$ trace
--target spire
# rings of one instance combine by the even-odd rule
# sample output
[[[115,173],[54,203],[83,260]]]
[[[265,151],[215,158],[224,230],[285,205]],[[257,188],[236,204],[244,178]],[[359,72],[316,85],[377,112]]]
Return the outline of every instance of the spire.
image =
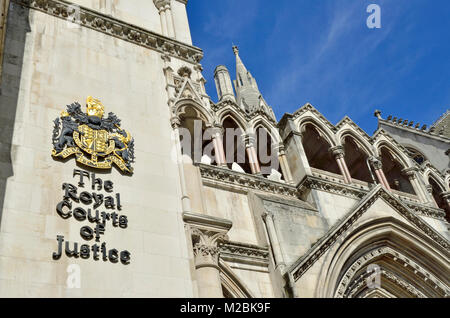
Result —
[[[267,104],[261,94],[258,88],[256,81],[251,74],[247,69],[241,59],[239,55],[239,50],[237,46],[233,46],[233,51],[236,57],[236,80],[233,81],[235,87],[237,98],[237,103],[246,113],[251,114],[257,111],[263,111],[271,118],[275,120],[275,117],[271,108]]]

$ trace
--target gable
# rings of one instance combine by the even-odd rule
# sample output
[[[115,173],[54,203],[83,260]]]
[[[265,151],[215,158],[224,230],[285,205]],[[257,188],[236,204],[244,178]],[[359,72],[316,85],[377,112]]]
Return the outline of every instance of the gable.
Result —
[[[358,228],[359,225],[370,220],[374,220],[389,217],[394,218],[401,223],[407,224],[420,232],[430,240],[432,241],[434,246],[445,254],[449,255],[449,241],[437,232],[399,200],[386,191],[381,186],[377,186],[363,198],[357,206],[338,222],[315,244],[311,248],[305,255],[301,257],[286,270],[287,275],[292,275],[295,280],[299,278],[336,243],[343,240],[352,230]]]

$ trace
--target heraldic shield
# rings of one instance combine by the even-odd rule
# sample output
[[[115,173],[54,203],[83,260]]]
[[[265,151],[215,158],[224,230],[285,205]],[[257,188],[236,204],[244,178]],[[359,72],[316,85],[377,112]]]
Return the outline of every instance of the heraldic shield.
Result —
[[[64,159],[74,155],[79,163],[91,167],[101,169],[110,169],[113,163],[122,171],[126,173],[132,174],[133,170],[130,164],[134,163],[134,140],[128,132],[120,127],[120,120],[113,113],[109,113],[107,118],[103,118],[104,108],[100,101],[89,96],[86,102],[86,113],[81,112],[81,105],[76,102],[67,106],[67,110],[62,112],[60,118],[54,119],[53,144],[52,156],[56,158],[60,158]]]

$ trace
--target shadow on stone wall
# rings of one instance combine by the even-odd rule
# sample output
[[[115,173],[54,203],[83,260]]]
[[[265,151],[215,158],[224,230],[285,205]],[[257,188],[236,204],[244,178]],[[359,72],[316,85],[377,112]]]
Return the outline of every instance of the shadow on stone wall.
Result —
[[[29,9],[20,6],[14,3],[10,3],[6,28],[6,35],[4,49],[2,79],[0,89],[0,225],[3,212],[7,179],[14,174],[12,163],[12,156],[13,148],[12,141],[19,95],[24,52],[25,46],[26,34],[31,31],[29,21]]]

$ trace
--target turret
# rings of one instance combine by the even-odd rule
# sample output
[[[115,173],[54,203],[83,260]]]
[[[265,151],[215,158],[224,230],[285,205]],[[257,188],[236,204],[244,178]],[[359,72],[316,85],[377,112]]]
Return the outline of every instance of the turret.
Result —
[[[218,65],[220,66],[217,66],[214,73],[214,77],[219,101],[221,101],[225,99],[230,99],[234,101],[235,101],[235,96],[234,94],[230,76],[228,69],[224,66],[222,65]]]

